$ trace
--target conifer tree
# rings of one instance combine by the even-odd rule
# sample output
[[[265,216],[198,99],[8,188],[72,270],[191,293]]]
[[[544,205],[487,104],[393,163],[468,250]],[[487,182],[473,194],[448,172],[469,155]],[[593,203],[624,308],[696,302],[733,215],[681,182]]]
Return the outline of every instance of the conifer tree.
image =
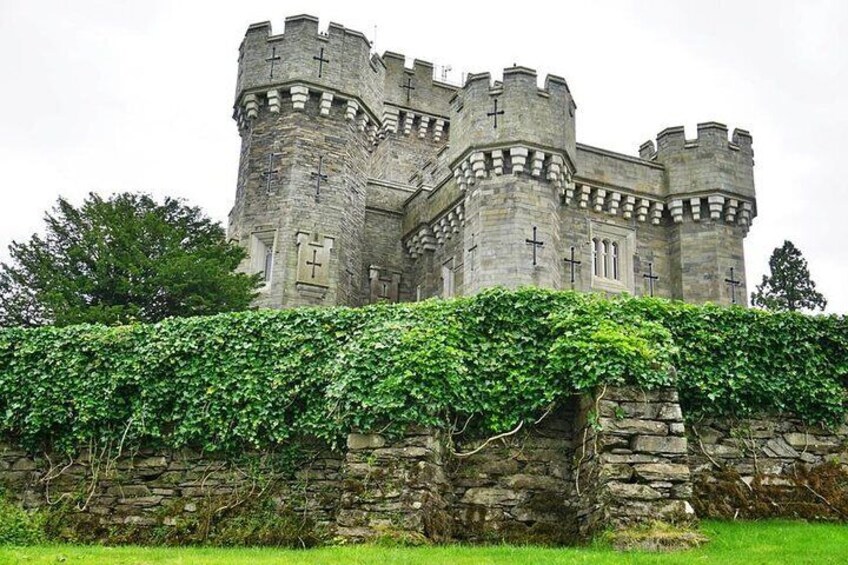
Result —
[[[245,255],[244,249],[226,241],[224,229],[197,209],[169,197],[161,203],[144,194],[122,193],[106,199],[91,193],[79,208],[61,197],[51,213],[46,214],[44,235],[35,235],[27,242],[10,244],[11,264],[0,264],[0,326],[64,325],[82,323],[123,324],[133,322],[155,322],[170,316],[204,315],[248,309],[258,284],[258,277],[235,272]]]
[[[753,305],[762,307],[769,310],[780,310],[787,311],[825,309],[827,302],[823,295],[815,290],[816,286],[815,282],[811,280],[806,260],[791,241],[786,240],[782,246],[774,250],[769,261],[770,275],[764,275],[761,284],[757,286],[751,297]]]

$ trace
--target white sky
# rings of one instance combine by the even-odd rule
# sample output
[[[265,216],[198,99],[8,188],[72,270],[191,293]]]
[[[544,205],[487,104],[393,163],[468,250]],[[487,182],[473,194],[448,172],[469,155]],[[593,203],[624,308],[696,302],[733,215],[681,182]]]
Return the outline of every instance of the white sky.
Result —
[[[696,122],[715,120],[753,132],[759,214],[746,241],[748,290],[761,280],[772,250],[790,238],[807,257],[813,278],[830,302],[828,311],[848,313],[848,233],[846,176],[842,173],[848,117],[848,1],[622,1],[505,3],[444,1],[375,3],[320,0],[214,2],[0,0],[0,191],[0,260],[8,260],[7,245],[41,229],[43,214],[61,194],[79,203],[90,190],[106,193],[133,190],[183,197],[224,223],[235,193],[239,138],[231,116],[238,47],[248,24],[269,19],[280,33],[285,16],[307,13],[320,17],[323,29],[331,20],[375,37],[378,52],[389,50],[454,68],[451,78],[458,82],[461,72],[499,72],[514,63],[538,69],[541,81],[547,72],[565,76],[576,99],[578,141],[630,154],[666,126],[686,125],[688,137],[694,137]]]

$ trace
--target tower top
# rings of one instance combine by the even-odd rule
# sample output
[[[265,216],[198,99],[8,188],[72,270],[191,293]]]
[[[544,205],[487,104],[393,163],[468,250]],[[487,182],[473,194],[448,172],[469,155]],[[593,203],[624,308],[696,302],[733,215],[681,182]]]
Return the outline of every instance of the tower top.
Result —
[[[319,32],[319,19],[309,15],[299,15],[286,18],[283,33],[274,35],[270,21],[250,25],[240,47],[238,74],[236,88],[236,104],[247,94],[263,93],[271,88],[283,87],[296,83],[315,87],[354,99],[368,108],[374,117],[382,114],[383,90],[386,70],[381,58],[371,53],[371,44],[364,34],[333,22],[329,24],[327,32]]]
[[[502,80],[493,82],[490,73],[471,74],[453,99],[451,161],[460,158],[471,149],[492,148],[520,143],[538,147],[552,152],[561,153],[570,165],[570,170],[575,170],[576,156],[575,122],[576,106],[565,79],[555,75],[546,75],[543,88],[538,88],[536,71],[528,67],[514,66],[504,69]]]

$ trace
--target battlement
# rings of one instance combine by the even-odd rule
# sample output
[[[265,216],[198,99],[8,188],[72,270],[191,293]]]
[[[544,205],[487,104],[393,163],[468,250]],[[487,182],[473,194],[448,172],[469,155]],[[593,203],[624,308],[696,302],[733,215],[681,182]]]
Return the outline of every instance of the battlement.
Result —
[[[564,154],[568,169],[573,172],[576,153],[575,130],[575,117],[576,105],[566,82],[562,77],[551,75],[546,76],[543,88],[539,88],[536,71],[526,67],[514,66],[504,69],[502,80],[493,82],[490,73],[470,74],[453,100],[452,121],[452,160],[460,157],[471,148],[499,147],[519,142]]]
[[[739,221],[747,225],[756,213],[756,201],[753,176],[753,152],[751,135],[747,130],[735,129],[729,139],[727,126],[717,122],[706,122],[697,124],[697,138],[686,140],[684,126],[666,128],[657,135],[656,148],[651,140],[640,146],[640,157],[653,160],[665,166],[670,208],[676,222],[682,221],[689,213],[696,222],[701,218],[705,202],[709,202],[714,218],[722,206],[729,207],[735,210],[728,217],[737,218],[735,208],[740,207]]]
[[[732,135],[728,140],[728,127],[724,124],[712,121],[697,124],[697,137],[693,139],[686,139],[684,126],[678,126],[666,128],[657,134],[657,140],[656,149],[650,140],[640,146],[640,156],[644,158],[652,158],[654,154],[658,157],[669,152],[699,148],[725,149],[736,150],[752,155],[752,135],[746,130],[735,128]]]
[[[286,18],[283,33],[275,35],[269,21],[250,25],[240,47],[238,74],[236,89],[236,105],[247,94],[261,92],[291,83],[305,84],[326,91],[346,94],[367,106],[374,116],[382,115],[383,88],[386,70],[381,58],[371,54],[371,44],[364,34],[331,21],[326,32],[320,32],[318,18],[306,14]]]
[[[384,90],[385,102],[404,108],[410,108],[436,116],[448,117],[450,112],[450,101],[456,93],[458,87],[434,80],[434,67],[432,63],[414,58],[411,69],[405,65],[407,59],[404,55],[388,51],[383,54],[382,59],[386,69]]]

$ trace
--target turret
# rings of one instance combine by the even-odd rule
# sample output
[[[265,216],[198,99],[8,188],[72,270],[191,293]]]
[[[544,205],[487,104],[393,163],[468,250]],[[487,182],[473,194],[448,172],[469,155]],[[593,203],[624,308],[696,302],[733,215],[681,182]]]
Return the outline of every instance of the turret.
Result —
[[[560,226],[558,212],[560,197],[575,171],[575,105],[565,79],[548,75],[543,89],[538,88],[536,74],[532,69],[516,66],[504,70],[503,81],[492,84],[489,73],[471,75],[454,100],[451,124],[450,160],[456,183],[466,192],[465,204],[466,224],[464,235],[468,255],[465,259],[465,292],[470,293],[492,285],[517,286],[527,284],[558,289],[561,281],[559,260]]]
[[[521,143],[560,154],[573,171],[575,159],[575,115],[576,107],[566,82],[560,76],[548,75],[543,89],[538,88],[536,71],[528,68],[516,66],[503,70],[503,81],[492,84],[490,73],[470,74],[463,89],[456,94],[451,122],[452,132],[452,155],[454,159],[473,148],[481,149]]]
[[[754,186],[752,137],[746,130],[736,129],[729,140],[727,126],[716,122],[706,122],[697,125],[697,138],[686,140],[683,126],[665,129],[658,134],[655,153],[650,142],[640,147],[640,156],[654,160],[665,167],[667,196],[666,204],[672,218],[671,254],[678,262],[675,295],[689,302],[745,303],[746,291],[743,240],[756,213],[756,199]]]
[[[331,22],[326,33],[319,32],[317,17],[306,16],[287,17],[283,35],[274,35],[269,23],[250,25],[240,48],[235,115],[242,138],[241,162],[235,205],[230,216],[229,236],[248,249],[249,257],[241,268],[252,273],[261,273],[265,281],[256,304],[265,307],[308,305],[360,304],[370,276],[363,269],[361,251],[365,217],[365,196],[369,157],[380,127],[385,68],[379,58],[370,54],[370,44],[363,34]]]

